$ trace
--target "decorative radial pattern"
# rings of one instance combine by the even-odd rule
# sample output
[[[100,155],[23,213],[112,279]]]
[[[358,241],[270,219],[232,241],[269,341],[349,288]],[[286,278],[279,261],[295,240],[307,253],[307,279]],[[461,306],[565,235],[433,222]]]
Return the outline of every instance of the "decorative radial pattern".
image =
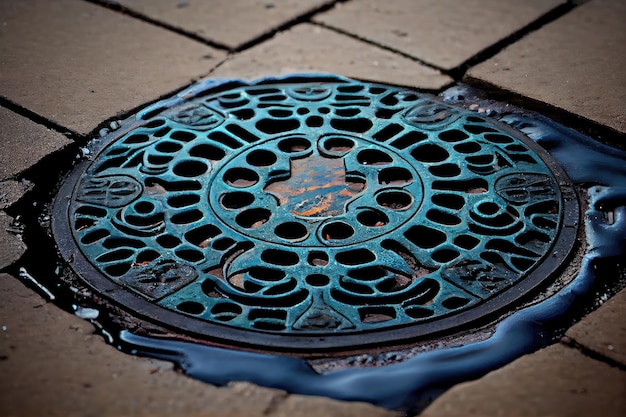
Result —
[[[172,106],[140,114],[136,126],[105,146],[75,182],[68,211],[71,232],[82,255],[105,277],[159,306],[211,323],[241,330],[289,335],[321,334],[338,335],[432,323],[472,309],[512,289],[539,266],[556,242],[565,207],[556,176],[544,161],[545,155],[509,130],[474,113],[450,107],[432,97],[404,89],[331,77],[320,80],[287,79],[250,85],[234,81]]]

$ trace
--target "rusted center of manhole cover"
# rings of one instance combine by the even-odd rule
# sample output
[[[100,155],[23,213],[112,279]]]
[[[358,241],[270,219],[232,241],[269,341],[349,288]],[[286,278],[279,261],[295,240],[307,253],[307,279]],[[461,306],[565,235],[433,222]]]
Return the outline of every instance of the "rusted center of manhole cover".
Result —
[[[576,199],[567,178],[544,151],[510,128],[476,114],[448,106],[429,96],[400,88],[333,77],[312,80],[300,77],[252,84],[233,82],[214,86],[139,115],[105,143],[97,145],[95,158],[80,165],[64,186],[56,203],[55,234],[63,253],[83,279],[105,295],[146,316],[180,330],[232,343],[287,349],[329,349],[398,341],[452,330],[497,311],[548,279],[573,246],[573,233],[564,238],[561,231],[564,216],[579,216]]]

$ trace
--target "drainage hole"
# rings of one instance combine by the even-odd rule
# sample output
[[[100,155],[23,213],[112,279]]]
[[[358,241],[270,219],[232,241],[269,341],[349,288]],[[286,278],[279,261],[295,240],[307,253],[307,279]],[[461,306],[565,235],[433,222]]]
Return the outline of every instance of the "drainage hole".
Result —
[[[480,240],[472,236],[463,234],[458,236],[454,239],[454,244],[464,249],[469,250],[470,250],[476,247],[480,242]]]
[[[441,162],[447,159],[449,156],[448,152],[443,148],[437,145],[431,144],[425,144],[417,147],[412,151],[411,150],[411,155],[417,160],[421,162],[432,163],[437,162]]]
[[[329,262],[329,258],[327,254],[323,252],[313,251],[308,254],[307,261],[310,265],[315,266],[324,266],[328,264]]]
[[[439,138],[447,142],[457,142],[469,138],[468,134],[460,130],[454,129],[450,130],[448,130],[440,133]]]
[[[223,321],[229,321],[233,319],[242,313],[242,308],[238,305],[230,303],[220,303],[213,306],[211,310],[211,313],[216,320]]]
[[[297,222],[286,222],[277,226],[274,231],[276,235],[283,239],[290,240],[295,240],[304,238],[308,235],[308,231],[306,227],[302,224]]]
[[[335,221],[324,226],[322,230],[322,235],[325,240],[338,240],[345,239],[349,238],[354,235],[354,229],[348,224],[343,222]]]
[[[150,139],[148,135],[142,134],[133,134],[125,139],[123,142],[125,144],[139,144],[148,142]]]
[[[322,126],[324,121],[322,117],[318,116],[311,116],[306,119],[306,125],[310,127],[320,127]]]
[[[200,196],[196,194],[179,194],[181,195],[176,195],[167,199],[167,204],[172,207],[177,208],[185,207],[190,206],[196,204],[200,201]]]
[[[185,131],[177,130],[170,134],[170,138],[178,140],[185,142],[188,142],[194,140],[197,136],[193,133]]]
[[[263,281],[279,281],[285,278],[286,274],[285,272],[279,269],[266,267],[253,267],[247,272],[252,278]]]
[[[129,258],[134,255],[135,251],[130,249],[125,249],[117,249],[103,254],[97,257],[96,260],[98,262],[104,263],[121,261]]]
[[[457,210],[460,210],[465,204],[465,200],[462,196],[453,194],[437,194],[432,197],[433,203],[439,206]]]
[[[110,235],[110,232],[105,229],[98,229],[91,231],[83,236],[81,239],[81,243],[87,245],[92,244]]]
[[[170,221],[175,224],[189,224],[201,220],[204,216],[203,212],[197,209],[190,210],[184,211],[171,216]]]
[[[389,223],[389,219],[385,214],[380,211],[372,209],[367,209],[358,213],[356,217],[357,221],[361,224],[368,227],[381,227]]]
[[[366,307],[362,308],[359,308],[359,313],[362,323],[375,323],[379,322],[388,321],[396,318],[396,314],[395,310],[391,307]]]
[[[145,201],[141,201],[134,204],[134,210],[138,213],[143,214],[147,214],[152,212],[155,208],[154,204],[150,202]]]
[[[256,150],[251,152],[247,155],[246,160],[250,165],[258,167],[271,166],[277,161],[277,157],[274,153],[267,150]]]
[[[459,297],[453,296],[443,301],[442,304],[445,308],[452,310],[457,309],[467,304],[470,300],[466,298]]]
[[[248,206],[253,203],[255,199],[253,194],[246,192],[229,192],[222,194],[220,202],[223,207],[227,209],[237,209],[242,208]]]
[[[441,249],[431,254],[431,258],[435,261],[441,263],[445,263],[451,261],[459,256],[461,254],[457,251],[452,249]]]
[[[408,208],[412,204],[413,200],[412,196],[408,192],[402,191],[392,190],[394,191],[384,191],[379,193],[376,197],[376,202],[382,207],[393,210],[403,210]]]
[[[182,243],[181,240],[174,236],[169,234],[163,234],[165,235],[158,236],[156,239],[157,243],[162,247],[168,249],[174,248]]]
[[[459,217],[453,214],[445,212],[441,210],[435,209],[431,209],[426,213],[426,217],[430,220],[436,223],[446,226],[452,226],[460,224],[462,221]]]
[[[385,165],[391,163],[393,160],[391,156],[384,152],[378,150],[372,149],[367,149],[359,152],[357,156],[357,161],[364,165]]]
[[[252,208],[244,211],[237,215],[235,220],[237,224],[247,229],[259,227],[264,224],[269,220],[271,216],[271,212],[269,210],[261,208]]]
[[[163,141],[158,142],[155,147],[156,150],[160,152],[167,153],[174,153],[178,151],[182,148],[181,144],[176,142],[163,140]]]
[[[185,313],[196,315],[202,314],[205,310],[205,306],[200,303],[193,301],[186,301],[181,303],[176,306],[177,310],[178,310]]]
[[[292,266],[298,264],[299,258],[297,254],[293,252],[277,249],[268,249],[263,251],[261,255],[261,259],[265,262],[275,265],[284,266]]]
[[[461,174],[461,170],[458,165],[449,163],[445,163],[445,164],[433,166],[429,167],[429,172],[435,176],[447,178],[448,177],[453,177],[457,176]]]
[[[500,134],[494,133],[488,133],[484,135],[484,138],[493,143],[503,144],[510,143],[514,141],[515,140],[511,137]]]
[[[405,313],[410,317],[416,319],[420,319],[429,317],[433,315],[434,311],[429,309],[415,306],[411,306],[405,310]]]
[[[202,252],[194,249],[182,249],[174,251],[176,252],[174,253],[179,257],[187,261],[192,262],[198,262],[204,259],[204,256]]]
[[[367,249],[356,249],[354,250],[346,251],[335,254],[335,259],[341,264],[350,266],[364,264],[374,261],[376,258],[375,254],[371,251]]]
[[[308,275],[305,279],[308,284],[315,287],[319,287],[327,285],[330,281],[329,277],[325,275],[321,274],[310,274],[312,275]]]
[[[392,168],[385,168],[379,172],[378,177],[379,184],[387,184],[400,185],[409,184],[413,181],[413,177],[411,173],[407,169],[398,167],[394,167]]]
[[[344,138],[330,138],[325,140],[323,144],[323,148],[327,151],[337,154],[344,154],[348,152],[355,146],[355,142],[353,140]]]
[[[483,202],[483,203],[478,204],[477,209],[480,213],[484,215],[491,216],[495,214],[499,211],[499,206],[496,204],[492,202]]]
[[[226,183],[234,187],[243,188],[252,186],[260,180],[256,172],[246,168],[233,168],[225,171],[223,178]]]
[[[136,260],[135,260],[137,264],[142,264],[151,262],[155,260],[161,256],[158,252],[150,249],[148,249],[141,252],[137,255]]]
[[[131,263],[118,263],[107,266],[104,268],[105,272],[111,276],[117,277],[121,276],[125,274],[129,271],[131,267]]]
[[[283,140],[278,143],[278,148],[282,151],[288,153],[294,153],[301,152],[307,150],[311,147],[311,142],[303,138],[289,138]]]
[[[184,234],[185,239],[189,242],[199,247],[204,248],[208,247],[210,240],[221,233],[220,229],[213,225],[209,224],[206,224],[189,231]]]
[[[205,163],[198,161],[183,161],[174,166],[173,170],[176,175],[183,177],[194,177],[199,176],[203,174],[208,171],[208,167]]]
[[[237,242],[231,238],[226,237],[215,240],[212,244],[212,247],[215,249],[219,251],[223,251],[229,248]]]
[[[225,157],[225,151],[215,146],[207,144],[201,144],[203,145],[198,145],[192,148],[188,153],[192,156],[199,157],[210,160],[219,161]]]

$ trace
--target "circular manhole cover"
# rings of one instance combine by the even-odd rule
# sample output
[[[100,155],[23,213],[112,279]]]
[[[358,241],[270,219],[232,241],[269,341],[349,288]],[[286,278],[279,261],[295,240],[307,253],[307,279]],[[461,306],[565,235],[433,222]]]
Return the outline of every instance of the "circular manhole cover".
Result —
[[[432,97],[401,88],[334,77],[314,78],[295,77],[252,84],[237,82],[223,83],[140,114],[106,142],[98,145],[94,159],[80,164],[64,185],[56,202],[54,232],[62,253],[83,280],[103,294],[142,315],[183,331],[230,343],[276,349],[311,351],[395,342],[453,330],[501,310],[548,279],[571,250],[575,235],[561,232],[564,217],[579,216],[576,199],[568,179],[546,152],[522,135],[491,119],[441,103]]]

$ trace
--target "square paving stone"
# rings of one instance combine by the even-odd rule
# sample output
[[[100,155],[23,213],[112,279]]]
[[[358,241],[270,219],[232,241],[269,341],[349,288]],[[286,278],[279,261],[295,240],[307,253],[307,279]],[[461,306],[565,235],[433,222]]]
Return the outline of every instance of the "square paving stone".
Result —
[[[521,358],[502,368],[492,372],[476,381],[459,384],[436,399],[434,403],[423,412],[419,417],[454,416],[560,416],[623,416],[626,409],[626,373],[599,361],[588,358],[577,350],[558,344]]]
[[[24,1],[0,1],[0,95],[42,116],[79,133],[89,133],[104,120],[185,86],[193,80],[205,75],[224,57],[225,53],[166,30],[97,5],[75,0],[22,0]]]
[[[594,311],[571,328],[566,332],[566,336],[574,340],[578,343],[602,355],[610,358],[626,366],[626,323],[624,319],[626,316],[626,289],[622,291],[602,305],[598,310]]]
[[[574,113],[626,133],[626,54],[623,49],[626,44],[626,2],[619,0],[593,0],[583,4],[564,16],[513,44],[491,59],[471,69],[467,74],[471,77]]]
[[[507,37],[540,17],[565,1],[561,0],[425,0],[398,0],[390,1],[368,0],[356,0],[343,4],[339,4],[333,9],[314,18],[313,20],[402,52],[443,69],[453,69],[490,46]]]
[[[0,142],[2,146],[0,153],[0,181],[17,175],[34,164],[47,155],[71,143],[71,141],[63,135],[34,122],[4,107],[0,107]]]
[[[26,247],[20,238],[12,233],[11,232],[11,224],[13,219],[4,212],[0,211],[0,270],[16,262],[22,255],[25,251]]]
[[[128,0],[108,1],[112,3],[120,4],[129,9],[151,19],[229,48],[235,49],[275,30],[281,26],[301,16],[312,12],[323,6],[333,3],[333,0],[263,0],[248,1],[219,0],[205,1],[173,0]]]
[[[255,79],[265,76],[280,75],[302,72],[329,72],[355,78],[438,90],[451,83],[452,79],[434,70],[402,56],[312,24],[300,24],[289,30],[278,34],[273,38],[250,49],[235,55],[214,71],[210,77]]]

